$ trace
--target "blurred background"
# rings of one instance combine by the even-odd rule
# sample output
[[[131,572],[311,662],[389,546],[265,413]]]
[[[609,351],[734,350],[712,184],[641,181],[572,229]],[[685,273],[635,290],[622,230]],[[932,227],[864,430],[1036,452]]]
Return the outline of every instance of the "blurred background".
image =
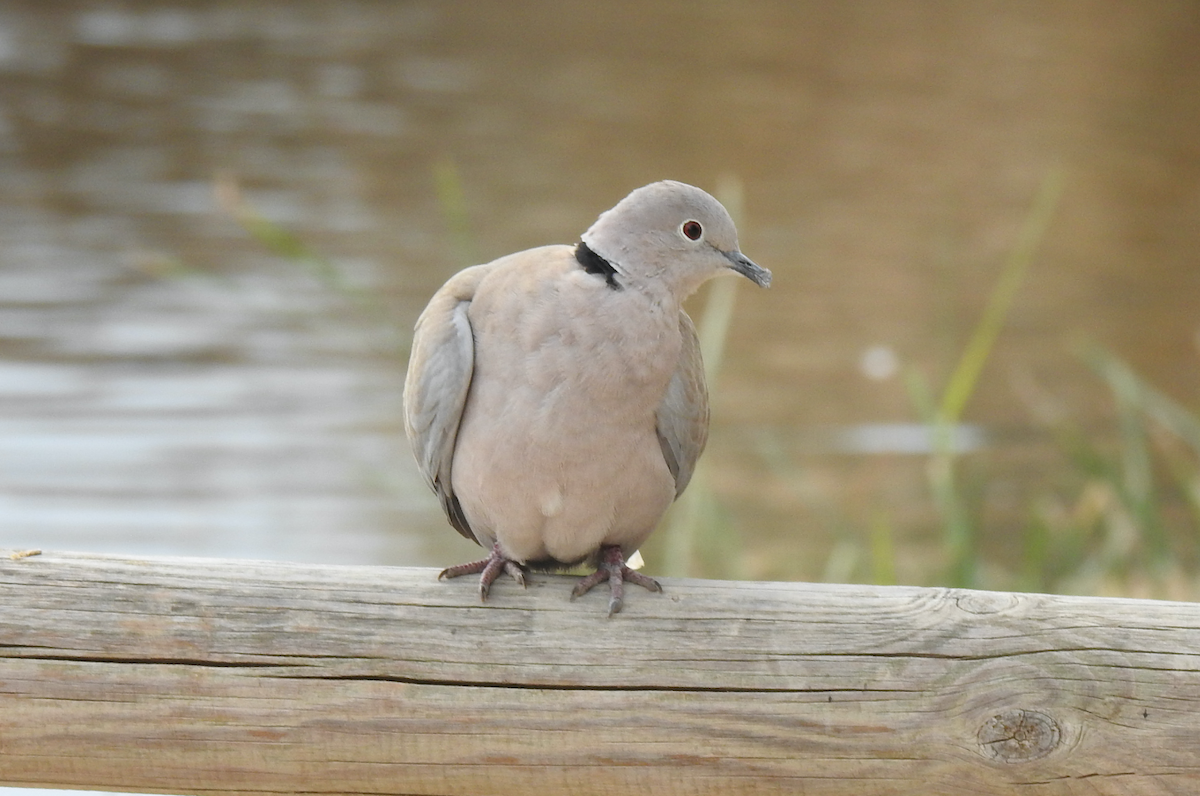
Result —
[[[1005,2],[402,2],[7,0],[0,4],[0,547],[445,567],[480,554],[450,528],[418,475],[402,431],[401,393],[413,321],[435,289],[460,267],[540,244],[573,243],[598,215],[638,185],[669,177],[714,191],[738,215],[743,251],[776,274],[769,292],[731,280],[690,303],[713,352],[713,431],[700,476],[644,551],[648,572],[736,578],[859,581],[1190,598],[1200,595],[1200,134],[1200,7],[1189,0]]]

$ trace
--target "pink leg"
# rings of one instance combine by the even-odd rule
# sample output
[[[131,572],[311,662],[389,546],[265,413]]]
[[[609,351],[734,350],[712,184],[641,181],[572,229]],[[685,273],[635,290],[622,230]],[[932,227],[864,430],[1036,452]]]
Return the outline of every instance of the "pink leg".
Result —
[[[629,568],[626,564],[621,549],[617,546],[608,546],[601,549],[600,564],[596,571],[580,580],[572,591],[571,599],[584,595],[601,582],[608,581],[610,586],[609,617],[619,612],[623,607],[624,582],[628,581],[652,591],[662,592],[661,585],[653,579]]]
[[[479,588],[481,602],[486,602],[492,584],[498,577],[501,571],[508,573],[514,580],[524,588],[526,584],[524,572],[520,565],[504,556],[497,542],[488,557],[480,560],[446,568],[439,573],[438,579],[448,579],[468,574],[481,573]]]

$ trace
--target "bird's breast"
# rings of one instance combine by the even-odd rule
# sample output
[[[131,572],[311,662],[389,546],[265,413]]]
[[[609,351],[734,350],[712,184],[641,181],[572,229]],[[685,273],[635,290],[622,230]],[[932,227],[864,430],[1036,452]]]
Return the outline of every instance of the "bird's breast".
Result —
[[[576,267],[552,271],[533,281],[518,269],[499,273],[484,295],[477,295],[470,310],[476,349],[474,382],[471,389],[494,393],[492,409],[519,402],[521,409],[537,408],[540,413],[576,413],[603,421],[654,413],[678,362],[681,343],[676,306],[669,307],[634,289],[611,290],[603,280]]]
[[[459,430],[453,466],[454,488],[477,535],[499,540],[509,554],[521,560],[575,560],[594,553],[600,544],[637,545],[652,529],[674,495],[674,481],[664,459],[656,432],[656,413],[680,358],[681,342],[677,307],[666,306],[633,289],[614,290],[576,264],[564,246],[567,257],[545,256],[513,261],[513,267],[497,268],[477,290],[469,311],[475,349],[473,374]]]

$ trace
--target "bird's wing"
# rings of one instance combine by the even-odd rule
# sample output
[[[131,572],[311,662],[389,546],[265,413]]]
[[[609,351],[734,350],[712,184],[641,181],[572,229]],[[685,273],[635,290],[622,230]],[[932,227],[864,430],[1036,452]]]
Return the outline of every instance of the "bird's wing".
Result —
[[[491,264],[470,267],[455,275],[435,294],[417,321],[404,389],[405,428],[420,470],[427,483],[436,493],[451,524],[465,537],[476,541],[451,486],[451,469],[457,436],[474,369],[474,339],[467,313],[478,285],[491,269]]]
[[[708,398],[698,336],[690,317],[681,310],[679,319],[682,345],[677,366],[656,414],[658,436],[664,457],[676,483],[675,498],[681,495],[692,477],[697,461],[706,444],[709,420]]]

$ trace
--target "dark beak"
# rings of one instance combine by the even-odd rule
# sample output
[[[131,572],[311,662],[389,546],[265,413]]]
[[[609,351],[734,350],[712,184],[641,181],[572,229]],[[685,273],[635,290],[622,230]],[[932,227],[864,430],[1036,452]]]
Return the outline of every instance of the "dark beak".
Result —
[[[730,262],[732,270],[746,277],[759,286],[764,288],[769,287],[773,276],[770,271],[759,266],[738,251],[724,253]]]

